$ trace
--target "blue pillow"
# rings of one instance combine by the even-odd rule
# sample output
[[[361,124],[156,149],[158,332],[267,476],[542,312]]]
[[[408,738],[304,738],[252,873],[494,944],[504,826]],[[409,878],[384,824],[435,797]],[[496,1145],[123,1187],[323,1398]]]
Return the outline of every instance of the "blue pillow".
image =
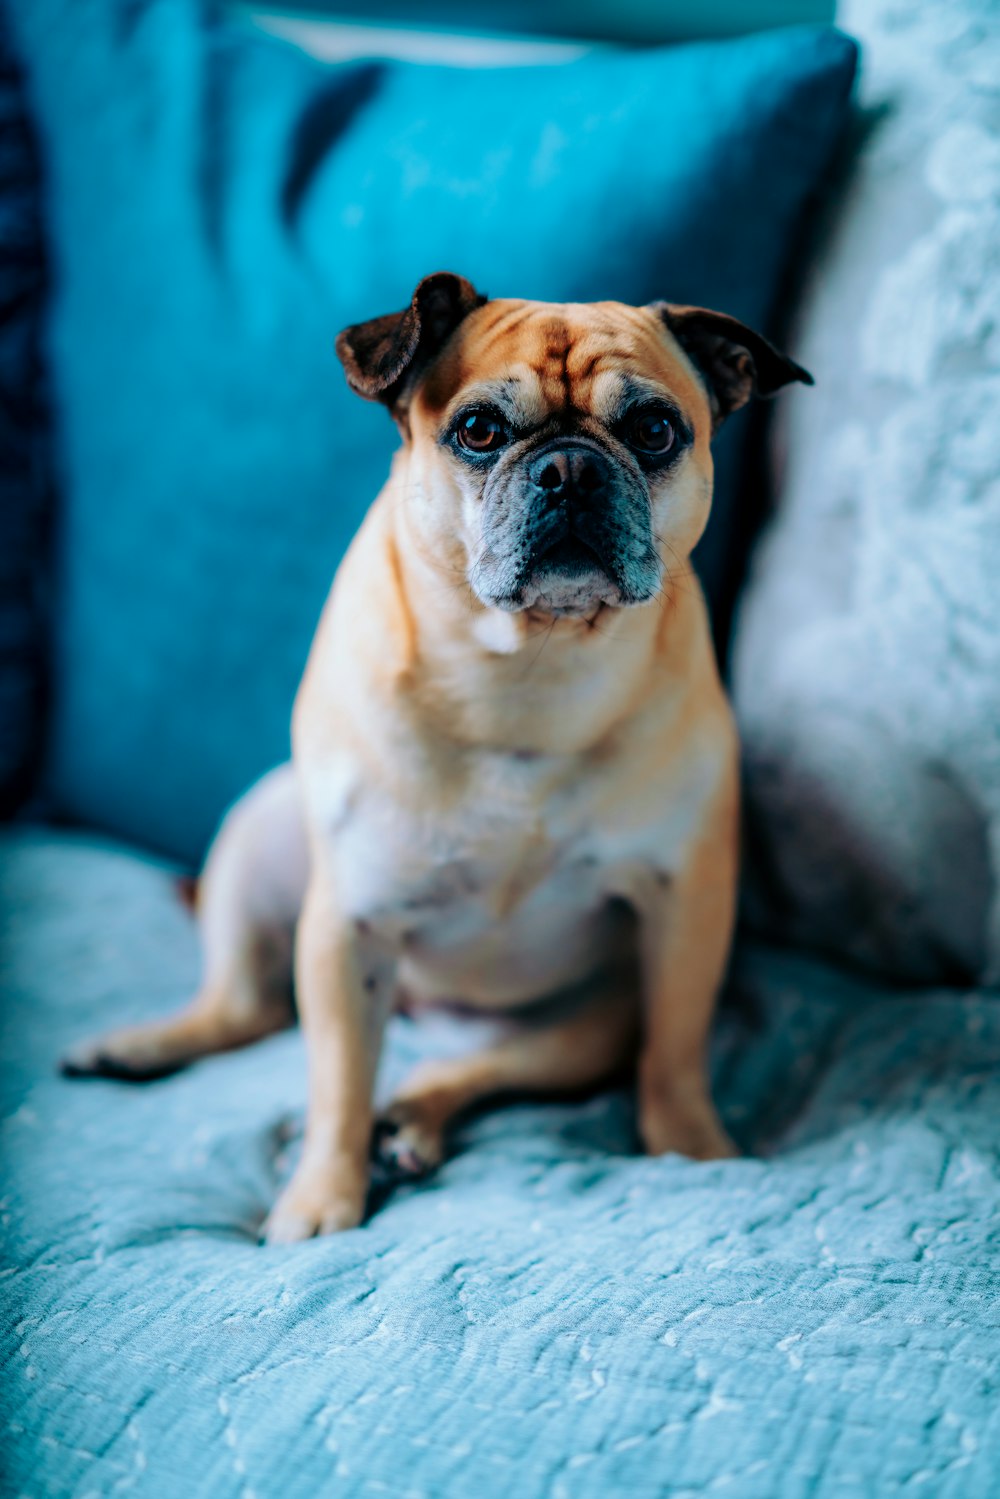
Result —
[[[225,805],[263,769],[287,755],[290,706],[320,608],[341,554],[386,474],[396,435],[384,413],[349,395],[331,346],[340,326],[405,305],[419,276],[442,267],[459,271],[488,293],[554,299],[678,300],[716,306],[766,330],[805,204],[824,174],[844,121],[855,65],[855,44],[831,28],[790,29],[735,41],[644,52],[596,52],[570,63],[515,69],[472,70],[378,62],[326,66],[273,39],[212,19],[194,0],[36,0],[10,9],[26,57],[50,169],[50,223],[59,282],[48,353],[61,422],[62,513],[57,535],[57,619],[47,786],[60,811],[190,861],[198,859]],[[702,570],[712,595],[723,586],[743,432],[737,420],[723,454],[716,515]]]

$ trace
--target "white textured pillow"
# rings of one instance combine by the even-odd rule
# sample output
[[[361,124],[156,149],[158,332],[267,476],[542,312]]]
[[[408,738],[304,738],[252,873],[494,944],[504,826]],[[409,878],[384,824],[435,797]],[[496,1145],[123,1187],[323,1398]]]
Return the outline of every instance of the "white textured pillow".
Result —
[[[817,379],[816,389],[789,398],[783,435],[787,457],[779,511],[758,550],[738,621],[733,684],[746,755],[750,921],[776,937],[817,946],[907,980],[1000,979],[1000,15],[994,0],[845,0],[837,21],[863,45],[861,100],[869,128],[790,347]]]

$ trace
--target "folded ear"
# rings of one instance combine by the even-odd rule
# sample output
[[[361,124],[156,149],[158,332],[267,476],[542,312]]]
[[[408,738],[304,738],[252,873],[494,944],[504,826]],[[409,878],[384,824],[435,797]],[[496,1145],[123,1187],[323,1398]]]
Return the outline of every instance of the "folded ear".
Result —
[[[708,387],[716,429],[729,414],[745,405],[754,396],[768,398],[793,380],[813,385],[813,378],[807,371],[783,354],[766,339],[733,317],[701,308],[657,302],[653,307],[701,373]]]
[[[448,272],[438,272],[421,279],[407,309],[348,327],[337,336],[336,351],[344,367],[350,388],[365,399],[380,401],[391,408],[397,404],[407,384],[436,355],[467,314],[487,302],[466,279]]]

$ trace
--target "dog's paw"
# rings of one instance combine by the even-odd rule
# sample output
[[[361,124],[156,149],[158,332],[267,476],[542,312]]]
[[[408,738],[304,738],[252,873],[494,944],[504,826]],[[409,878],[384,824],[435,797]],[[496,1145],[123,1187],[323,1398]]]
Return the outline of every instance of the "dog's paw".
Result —
[[[640,1132],[646,1154],[656,1156],[674,1153],[699,1161],[738,1158],[741,1153],[726,1132],[710,1107],[685,1110],[660,1108],[644,1109],[641,1114]]]
[[[59,1060],[58,1067],[63,1076],[77,1078],[94,1077],[136,1082],[148,1081],[164,1077],[178,1070],[184,1064],[174,1056],[170,1056],[154,1038],[138,1028],[133,1031],[122,1031],[80,1043],[71,1049]]]
[[[358,1226],[364,1216],[365,1188],[347,1187],[325,1176],[297,1173],[276,1202],[261,1231],[261,1240],[268,1245],[285,1245],[301,1242],[314,1237],[337,1233]]]
[[[393,1179],[415,1178],[428,1174],[440,1165],[444,1156],[443,1132],[440,1126],[422,1115],[419,1105],[400,1102],[389,1107],[376,1122],[373,1137],[373,1157],[381,1168]]]

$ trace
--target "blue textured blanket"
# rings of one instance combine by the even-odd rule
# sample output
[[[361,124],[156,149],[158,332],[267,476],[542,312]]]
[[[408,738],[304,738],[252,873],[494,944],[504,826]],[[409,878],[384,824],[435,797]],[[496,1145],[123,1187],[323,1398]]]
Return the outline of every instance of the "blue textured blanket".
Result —
[[[620,1093],[577,1105],[508,1107],[471,1121],[435,1179],[381,1198],[363,1229],[288,1250],[257,1248],[256,1230],[288,1165],[303,1100],[302,1040],[295,1032],[146,1088],[60,1080],[52,1064],[65,1044],[92,1029],[176,1005],[197,974],[196,935],[164,872],[121,851],[60,834],[8,836],[2,858],[4,1364],[2,1456],[10,1495],[133,1495],[215,1499],[480,1496],[561,1499],[729,1494],[744,1499],[910,1494],[986,1499],[1000,1491],[1000,998],[950,993],[886,993],[789,954],[744,951],[718,1035],[715,1078],[728,1124],[757,1158],[709,1165],[635,1157],[630,1101]],[[390,1065],[398,1068],[421,1045],[419,1027],[400,1021]]]

